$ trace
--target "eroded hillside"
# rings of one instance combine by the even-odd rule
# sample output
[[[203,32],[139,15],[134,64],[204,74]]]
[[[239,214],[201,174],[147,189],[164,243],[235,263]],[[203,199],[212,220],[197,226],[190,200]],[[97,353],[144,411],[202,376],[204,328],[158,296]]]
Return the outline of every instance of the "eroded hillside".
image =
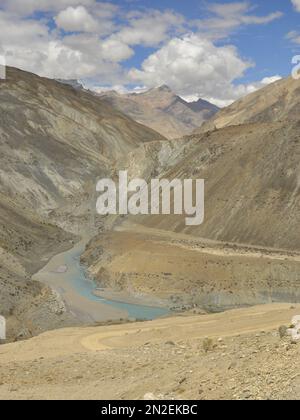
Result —
[[[205,121],[208,120],[220,109],[214,105],[201,99],[195,102],[189,103],[177,95],[167,86],[160,87],[151,89],[143,93],[135,94],[120,94],[115,91],[102,93],[100,96],[113,106],[114,108],[118,109],[135,120],[143,124],[152,128],[169,139],[178,138],[191,133]]]
[[[55,293],[30,280],[31,275],[45,264],[49,257],[72,246],[78,235],[92,235],[94,203],[94,189],[98,178],[110,173],[111,167],[118,158],[127,154],[141,143],[157,139],[164,139],[159,134],[133,121],[89,93],[77,91],[71,87],[12,68],[7,68],[7,79],[0,82],[0,242],[1,315],[8,317],[9,334],[14,337],[18,335],[26,336],[73,321],[67,313],[63,303]]]
[[[97,280],[100,285],[168,298],[173,306],[178,308],[196,305],[207,309],[218,310],[236,306],[275,301],[299,301],[298,289],[300,270],[300,186],[299,182],[300,166],[300,152],[299,121],[295,120],[274,122],[254,123],[228,127],[189,137],[170,143],[166,142],[142,146],[132,153],[127,166],[132,176],[141,175],[146,178],[157,177],[169,179],[205,179],[205,220],[201,226],[186,227],[184,216],[139,216],[118,220],[113,231],[92,240],[82,260],[90,266],[89,271]]]
[[[299,120],[299,103],[300,81],[290,77],[291,78],[281,80],[271,84],[235,102],[230,106],[225,108],[220,111],[211,119],[195,132],[203,132],[232,125],[238,125],[248,123],[255,123],[268,122],[272,123],[278,121],[288,120],[292,121]]]

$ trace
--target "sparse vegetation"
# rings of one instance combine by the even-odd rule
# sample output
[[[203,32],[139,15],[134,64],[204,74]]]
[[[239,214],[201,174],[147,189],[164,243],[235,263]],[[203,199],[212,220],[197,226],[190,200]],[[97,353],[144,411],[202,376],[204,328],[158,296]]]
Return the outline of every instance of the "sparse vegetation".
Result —
[[[287,336],[287,332],[288,328],[286,326],[282,325],[283,326],[280,326],[278,331],[279,333],[280,338],[282,339]]]
[[[205,352],[206,353],[213,351],[213,350],[215,347],[214,341],[210,338],[205,338],[203,342],[203,349]]]

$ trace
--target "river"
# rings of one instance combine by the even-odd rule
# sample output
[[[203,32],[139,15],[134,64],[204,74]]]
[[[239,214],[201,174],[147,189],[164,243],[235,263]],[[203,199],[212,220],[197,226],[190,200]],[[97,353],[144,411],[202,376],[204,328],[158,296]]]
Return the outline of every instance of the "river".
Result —
[[[69,311],[82,322],[101,322],[132,318],[142,320],[151,320],[168,314],[168,309],[166,308],[121,302],[98,297],[93,294],[97,287],[94,281],[88,278],[84,267],[80,263],[80,256],[84,251],[86,242],[82,241],[76,245],[70,250],[55,256],[49,261],[47,265],[34,276],[33,279],[48,285],[59,293],[62,297]]]

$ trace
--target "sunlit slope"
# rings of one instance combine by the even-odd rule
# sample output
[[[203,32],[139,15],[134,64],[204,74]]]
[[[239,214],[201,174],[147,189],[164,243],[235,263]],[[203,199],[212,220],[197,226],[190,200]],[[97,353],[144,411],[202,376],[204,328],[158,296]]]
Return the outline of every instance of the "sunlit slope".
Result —
[[[286,120],[292,121],[299,120],[300,90],[300,80],[296,80],[291,77],[271,84],[235,102],[230,106],[225,108],[220,111],[210,120],[195,132],[201,132],[232,125],[238,125],[248,123],[272,122]]]

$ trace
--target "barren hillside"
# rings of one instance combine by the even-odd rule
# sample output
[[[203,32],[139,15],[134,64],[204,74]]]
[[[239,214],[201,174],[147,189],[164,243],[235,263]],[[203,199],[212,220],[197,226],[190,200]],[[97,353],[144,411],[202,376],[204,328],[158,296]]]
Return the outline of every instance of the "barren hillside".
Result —
[[[239,125],[247,123],[255,123],[268,122],[272,123],[278,121],[288,120],[292,121],[299,120],[299,115],[300,81],[290,78],[281,80],[271,84],[237,101],[230,106],[225,108],[220,111],[211,119],[201,127],[196,130],[196,132],[203,132],[232,125]]]
[[[100,97],[104,99],[114,107],[139,122],[152,128],[164,136],[169,139],[178,138],[184,135],[191,134],[195,128],[200,126],[203,122],[211,118],[219,109],[209,102],[199,99],[198,101],[190,103],[178,96],[167,86],[162,86],[139,94],[119,94],[113,91],[101,94]]]
[[[171,299],[175,307],[195,305],[214,310],[225,309],[230,307],[275,301],[298,301],[300,236],[300,204],[299,173],[300,152],[299,121],[295,120],[289,121],[250,123],[237,126],[231,126],[201,134],[196,134],[177,141],[144,145],[132,152],[127,164],[130,174],[147,178],[156,177],[170,179],[205,179],[205,220],[201,226],[186,227],[184,216],[140,216],[119,220],[114,230],[92,240],[82,260],[90,266],[89,271],[97,280],[99,284],[124,290],[133,290]],[[210,250],[210,241],[218,241],[217,250]],[[269,256],[278,252],[283,256],[278,259]],[[294,255],[294,262],[289,260],[288,255]],[[226,252],[228,245],[232,252]]]
[[[71,241],[76,239],[74,235],[84,232],[90,234],[91,210],[94,206],[94,189],[98,178],[110,172],[111,165],[120,157],[127,154],[141,143],[164,138],[155,132],[137,123],[113,109],[98,98],[90,94],[77,91],[71,87],[12,68],[8,68],[6,81],[0,80],[0,255],[0,282],[1,290],[0,313],[8,318],[9,330],[13,336],[18,335],[26,336],[70,321],[70,316],[64,314],[65,310],[64,305],[54,293],[38,284],[29,281],[31,275],[45,264],[50,256],[72,246]]]

